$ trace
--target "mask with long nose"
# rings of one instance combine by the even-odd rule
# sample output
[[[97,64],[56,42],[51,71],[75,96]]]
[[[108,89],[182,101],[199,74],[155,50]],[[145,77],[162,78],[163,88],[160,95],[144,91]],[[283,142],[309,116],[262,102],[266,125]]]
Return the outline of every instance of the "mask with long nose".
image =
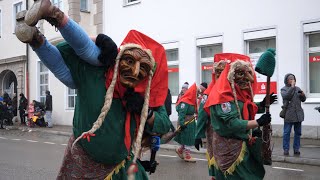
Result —
[[[120,82],[126,87],[128,87],[133,88],[147,77],[149,73],[152,68],[151,58],[149,56],[145,51],[139,48],[133,48],[125,50],[120,58],[119,66],[120,78]]]
[[[254,81],[254,77],[253,73],[252,68],[251,68],[246,65],[241,64],[237,64],[236,69],[235,67],[234,81],[240,88],[241,89],[249,89],[250,87],[250,83],[253,83]]]

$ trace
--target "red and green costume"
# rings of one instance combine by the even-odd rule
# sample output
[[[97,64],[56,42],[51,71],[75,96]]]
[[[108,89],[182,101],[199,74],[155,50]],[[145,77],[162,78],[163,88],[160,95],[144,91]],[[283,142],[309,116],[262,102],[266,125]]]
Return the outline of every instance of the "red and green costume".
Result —
[[[258,106],[252,101],[253,97],[249,90],[241,90],[237,85],[233,91],[227,78],[230,68],[230,64],[227,64],[220,77],[212,89],[204,106],[204,109],[210,114],[211,124],[213,128],[213,138],[212,143],[213,145],[212,158],[208,163],[214,167],[213,171],[216,179],[263,179],[265,172],[261,156],[261,146],[262,142],[260,138],[253,139],[249,138],[250,132],[247,128],[248,120],[254,119],[255,115],[258,111]],[[256,81],[252,85],[252,89],[254,93]],[[237,98],[234,97],[234,90],[236,92]],[[245,58],[240,60],[249,62]],[[237,100],[238,107],[234,104]],[[239,111],[241,112],[241,116],[239,115]]]
[[[95,132],[95,136],[90,138],[90,141],[83,139],[77,143],[72,154],[69,145],[66,151],[64,161],[58,177],[64,178],[68,179],[83,174],[90,179],[127,179],[127,170],[132,160],[132,144],[134,141],[140,121],[140,115],[128,113],[124,106],[125,102],[122,100],[125,90],[118,79],[116,86],[111,106],[109,111],[101,127]],[[72,74],[73,79],[77,87],[77,94],[73,122],[73,136],[68,143],[71,143],[84,132],[90,130],[100,113],[104,102],[104,98],[111,79],[113,69],[106,72],[106,68],[93,66],[80,59],[66,42],[57,45],[58,48]],[[134,31],[130,31],[122,44],[134,43],[139,45],[146,49],[150,49],[155,60],[156,64],[154,75],[152,81],[150,95],[149,107],[155,108],[154,114],[155,116],[153,127],[146,125],[146,129],[151,132],[159,134],[166,134],[170,129],[171,123],[166,113],[164,102],[166,97],[168,80],[167,65],[164,48],[158,43],[140,32]],[[136,179],[148,179],[143,167],[137,161],[138,167],[138,171],[135,176]],[[134,90],[144,95],[146,83],[144,80]]]
[[[193,120],[192,122],[188,124],[186,128],[177,135],[174,139],[177,142],[182,145],[193,146],[195,141],[196,122],[194,119],[194,114],[195,114],[197,110],[196,103],[197,105],[196,99],[197,101],[197,88],[196,84],[193,84],[186,92],[178,101],[176,104],[176,110],[178,113],[178,127],[183,125],[188,121]]]

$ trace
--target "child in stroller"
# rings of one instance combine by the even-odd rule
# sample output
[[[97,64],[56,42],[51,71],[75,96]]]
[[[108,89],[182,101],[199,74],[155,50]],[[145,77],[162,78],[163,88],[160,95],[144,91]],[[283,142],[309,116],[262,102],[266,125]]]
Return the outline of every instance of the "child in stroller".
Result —
[[[35,125],[39,126],[40,127],[46,127],[47,125],[47,124],[44,119],[45,111],[44,105],[40,102],[33,100],[30,104],[28,108],[28,121],[27,125],[30,127],[35,127]]]

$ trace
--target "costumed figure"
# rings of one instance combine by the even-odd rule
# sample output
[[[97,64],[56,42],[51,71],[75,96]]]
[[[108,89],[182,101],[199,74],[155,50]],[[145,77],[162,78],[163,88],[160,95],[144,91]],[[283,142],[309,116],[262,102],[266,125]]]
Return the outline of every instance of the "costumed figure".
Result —
[[[219,54],[215,54],[214,59],[213,67],[212,80],[208,88],[204,91],[202,99],[200,102],[199,108],[199,112],[197,122],[197,129],[195,142],[195,146],[197,150],[199,150],[201,145],[202,148],[202,138],[206,138],[207,140],[207,156],[208,164],[209,176],[212,176],[212,179],[214,179],[214,167],[210,162],[213,156],[212,150],[212,146],[213,132],[209,114],[205,111],[203,107],[206,101],[207,100],[212,88],[217,80],[220,76],[226,65],[238,59],[248,59],[249,61],[249,57],[240,54],[230,53],[221,53]]]
[[[73,121],[73,134],[69,141],[57,179],[128,179],[130,175],[137,179],[148,179],[145,171],[138,159],[141,149],[142,136],[146,131],[156,135],[166,134],[170,129],[171,123],[167,115],[164,105],[168,87],[167,63],[164,47],[149,37],[135,30],[131,30],[122,42],[118,52],[117,46],[107,35],[99,34],[94,43],[77,23],[71,20],[59,9],[51,4],[50,0],[36,0],[31,8],[26,12],[17,13],[16,35],[20,41],[30,44],[32,48],[42,61],[53,73],[58,79],[70,88],[76,88],[78,92],[76,102]],[[50,44],[35,26],[40,19],[44,19],[56,27],[60,32],[66,42],[59,43],[56,47]]]
[[[179,157],[187,162],[196,162],[196,160],[195,159],[191,157],[190,150],[190,146],[193,146],[195,141],[195,136],[196,126],[195,115],[197,112],[197,87],[195,83],[185,92],[185,93],[178,101],[176,104],[176,110],[178,113],[178,120],[177,125],[178,129],[184,129],[173,139],[181,145],[180,147],[176,149],[176,153],[177,153]]]
[[[270,123],[271,119],[270,114],[263,114],[259,119],[255,120],[255,116],[258,111],[263,112],[264,108],[258,103],[253,102],[254,93],[256,82],[255,74],[249,59],[247,56],[242,56],[230,64],[226,64],[225,68],[216,82],[212,89],[203,108],[209,113],[213,130],[212,135],[212,157],[209,164],[213,166],[214,175],[216,179],[263,179],[265,172],[261,155],[261,147],[262,143],[261,136],[261,131],[257,130],[251,131],[260,126]]]

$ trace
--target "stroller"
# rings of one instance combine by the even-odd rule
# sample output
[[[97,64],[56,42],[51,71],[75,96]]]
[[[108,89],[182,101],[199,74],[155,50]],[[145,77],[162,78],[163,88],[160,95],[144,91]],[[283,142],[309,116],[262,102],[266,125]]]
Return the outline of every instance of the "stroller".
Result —
[[[45,106],[42,106],[40,102],[34,102],[29,105],[28,110],[27,126],[32,127],[32,128],[36,126],[36,125],[40,127],[46,127],[47,125],[47,124],[44,119],[45,112],[44,107]]]

